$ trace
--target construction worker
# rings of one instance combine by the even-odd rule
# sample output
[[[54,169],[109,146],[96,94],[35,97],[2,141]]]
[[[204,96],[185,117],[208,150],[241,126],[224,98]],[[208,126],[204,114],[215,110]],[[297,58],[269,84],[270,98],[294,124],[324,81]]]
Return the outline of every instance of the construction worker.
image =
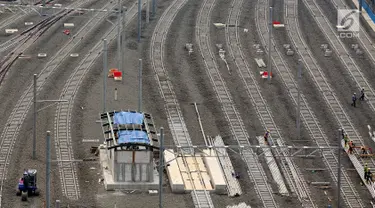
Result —
[[[364,179],[367,180],[368,171],[369,169],[367,163],[366,163],[364,167]]]
[[[363,155],[367,154],[367,152],[365,146],[363,146],[361,147],[362,153],[363,154],[365,154]]]
[[[363,101],[364,101],[365,96],[364,89],[365,88],[362,88],[361,93],[360,100]]]
[[[349,141],[348,135],[346,134],[345,133],[344,140],[345,144],[345,148],[346,148]]]
[[[370,180],[370,178],[372,183],[372,173],[369,167],[367,174],[366,182],[369,183]]]
[[[342,133],[342,137],[344,140],[345,134],[346,136],[345,131],[343,127],[341,133]]]
[[[352,104],[351,105],[355,107],[356,107],[356,99],[357,101],[356,93],[354,93],[352,97]]]
[[[268,138],[270,134],[270,130],[267,130],[264,135],[264,139],[266,144],[269,145],[268,140]]]
[[[349,146],[348,153],[351,154],[352,154],[354,146],[353,141],[351,141],[349,142]]]
[[[232,173],[232,177],[237,178],[235,179],[239,179],[240,178],[239,173],[233,172]]]
[[[368,176],[368,180],[371,182],[373,182],[373,175],[371,171],[369,169]]]

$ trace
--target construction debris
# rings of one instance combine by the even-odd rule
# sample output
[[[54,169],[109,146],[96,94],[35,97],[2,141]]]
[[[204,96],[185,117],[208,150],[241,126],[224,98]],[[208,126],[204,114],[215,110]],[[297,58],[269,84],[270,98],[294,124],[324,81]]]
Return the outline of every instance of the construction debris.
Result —
[[[259,55],[263,55],[264,51],[260,48],[260,44],[254,44],[253,46],[256,50],[256,54]]]
[[[226,27],[226,24],[220,23],[213,23],[216,28],[221,29]]]
[[[321,49],[323,50],[325,58],[326,57],[330,57],[332,54],[332,50],[328,48],[328,44],[321,44]]]
[[[250,206],[243,202],[237,205],[229,205],[225,207],[227,208],[252,208]]]
[[[157,194],[158,192],[158,190],[149,190],[148,193],[151,194]]]
[[[286,55],[291,56],[295,55],[294,54],[294,52],[291,48],[291,45],[289,44],[285,44],[283,45],[285,50]]]
[[[311,185],[330,185],[330,182],[310,182]]]
[[[193,54],[193,44],[189,43],[186,43],[185,48],[188,50],[189,56],[192,52]]]
[[[264,61],[262,60],[264,59],[259,58],[255,58],[255,60],[259,68],[266,68],[266,65]]]

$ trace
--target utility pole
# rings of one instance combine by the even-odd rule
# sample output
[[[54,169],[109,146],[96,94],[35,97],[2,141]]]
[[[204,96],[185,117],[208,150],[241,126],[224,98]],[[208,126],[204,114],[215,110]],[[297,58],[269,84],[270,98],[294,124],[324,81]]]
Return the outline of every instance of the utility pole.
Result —
[[[107,71],[107,40],[105,39],[103,39],[103,113],[106,112],[106,95],[107,75],[106,77]]]
[[[139,59],[139,76],[138,74],[139,82],[139,94],[138,107],[138,111],[141,112],[142,110],[142,59]]]
[[[46,142],[46,208],[50,208],[50,131],[47,131]]]
[[[300,121],[300,94],[301,78],[302,65],[302,61],[300,58],[298,61],[298,90],[297,107],[297,130],[298,140],[302,139],[301,138]]]
[[[122,31],[122,35],[121,39],[122,37],[121,45],[122,45],[121,49],[122,53],[121,59],[122,65],[121,63],[122,71],[122,77],[121,81],[123,85],[124,81],[125,71],[125,61],[123,52],[124,52],[126,42],[125,37],[126,39],[125,34],[125,30],[126,16],[127,9],[125,6],[123,9],[123,24],[122,22],[123,27]]]
[[[147,25],[149,23],[149,19],[150,17],[149,18],[150,10],[149,12],[150,8],[150,4],[149,0],[146,0],[146,21]]]
[[[142,5],[142,0],[138,0],[138,43],[140,42],[141,34],[141,10],[142,6],[141,3]]]
[[[160,138],[159,161],[159,208],[162,208],[162,194],[163,176],[163,169],[164,163],[163,159],[164,145],[164,130],[162,126],[160,129]]]
[[[155,17],[156,13],[156,0],[152,0],[152,16]]]
[[[34,74],[33,81],[33,146],[32,159],[35,160],[36,156],[36,131],[37,113],[37,79],[37,74]]]
[[[340,197],[341,191],[341,133],[342,129],[339,129],[338,132],[338,174],[337,181],[338,179],[337,184],[338,188],[337,195],[337,207],[340,208],[340,201],[341,201]]]
[[[271,49],[272,41],[271,43],[272,31],[272,18],[273,20],[272,13],[272,7],[269,7],[269,44],[268,49],[269,47],[268,53],[269,51],[268,56],[268,81],[270,81],[271,80],[272,68],[271,51]]]
[[[121,41],[122,35],[121,37],[122,31],[122,13],[121,0],[118,0],[118,17],[117,15],[118,21],[118,26],[117,43],[118,51],[117,49],[118,55],[118,59],[117,61],[118,69],[121,73],[122,71],[122,56],[123,58],[122,49]]]
[[[56,200],[56,203],[55,208],[60,208],[60,200]]]

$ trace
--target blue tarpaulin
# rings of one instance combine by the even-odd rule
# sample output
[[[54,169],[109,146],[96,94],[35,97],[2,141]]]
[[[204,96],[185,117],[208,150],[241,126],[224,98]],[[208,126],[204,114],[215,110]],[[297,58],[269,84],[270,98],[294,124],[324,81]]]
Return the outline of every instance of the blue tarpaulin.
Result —
[[[118,131],[118,141],[117,141],[119,144],[124,143],[139,143],[150,144],[150,142],[147,133],[143,131],[137,130],[130,130],[132,131],[126,130],[120,130],[122,131]]]
[[[365,10],[368,14],[372,21],[375,23],[375,16],[369,5],[365,2],[367,1],[362,1],[363,5],[362,5]]]
[[[113,123],[119,125],[124,124],[143,124],[144,116],[144,115],[140,113],[124,112],[116,112],[113,117],[114,119]]]

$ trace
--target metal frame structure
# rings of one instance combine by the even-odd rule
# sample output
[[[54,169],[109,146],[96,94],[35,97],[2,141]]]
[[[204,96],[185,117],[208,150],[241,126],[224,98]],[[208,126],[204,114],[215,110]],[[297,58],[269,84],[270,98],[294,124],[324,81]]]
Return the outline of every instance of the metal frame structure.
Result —
[[[100,115],[102,128],[106,144],[107,144],[107,149],[114,149],[119,150],[123,147],[138,146],[151,147],[153,150],[153,143],[158,141],[157,133],[155,128],[154,121],[151,114],[134,111],[128,110],[121,110],[122,112],[141,113],[144,115],[144,123],[141,125],[132,124],[120,125],[113,125],[113,117],[116,111],[103,113]],[[120,145],[117,141],[117,137],[116,132],[120,130],[141,130],[146,132],[150,141],[150,145],[144,144],[134,144],[136,143],[128,144],[125,143]]]
[[[290,157],[299,157],[308,158],[314,153],[318,152],[325,153],[328,151],[335,151],[343,149],[339,146],[320,147],[316,146],[279,146],[271,145],[273,146],[251,145],[223,145],[219,146],[213,145],[214,143],[210,141],[209,145],[199,145],[185,146],[163,145],[164,135],[164,130],[162,127],[160,130],[161,135],[160,139],[161,139],[160,147],[159,148],[163,151],[160,151],[160,162],[158,168],[160,173],[159,177],[162,178],[163,168],[167,166],[170,162],[178,158],[179,156],[184,155],[184,157],[195,157],[186,155],[184,149],[193,149],[196,154],[200,152],[206,156],[204,157],[228,157],[228,154],[223,154],[220,152],[227,152],[225,151],[216,151],[217,155],[214,156],[205,154],[203,151],[203,149],[229,150],[237,154],[241,154],[245,150],[256,150],[253,152],[258,152],[258,150],[267,149],[278,149],[282,151],[288,150],[291,154]],[[175,158],[171,160],[167,161],[163,161],[163,157],[164,151],[168,151],[175,154]],[[201,195],[206,193],[194,191],[193,190],[192,195],[194,203],[199,203],[196,200],[197,197],[205,197]],[[159,208],[163,207],[162,204],[162,180],[160,180],[159,187]],[[263,153],[254,153],[258,156],[263,155]],[[298,155],[301,151],[306,153],[303,155]],[[281,154],[280,157],[286,157],[286,154]],[[338,171],[341,171],[342,167],[338,167]],[[173,149],[173,152],[166,149]],[[340,186],[340,182],[336,185]],[[158,148],[157,146],[152,148]],[[304,152],[306,151],[311,151],[309,152]]]
[[[32,159],[35,160],[36,158],[36,139],[37,131],[36,127],[37,119],[37,113],[60,102],[68,102],[68,100],[37,100],[37,79],[38,75],[34,73],[33,78],[33,144]],[[43,102],[52,102],[52,104],[46,106],[40,109],[37,109],[37,103],[41,103]]]
[[[155,126],[151,115],[146,113],[128,110],[126,111],[122,110],[119,112],[140,113],[144,116],[142,124],[114,124],[114,116],[117,111],[103,113],[100,115],[103,133],[106,146],[106,150],[110,158],[108,158],[112,175],[115,181],[125,181],[129,180],[135,182],[138,175],[141,181],[153,181],[153,171],[155,166],[154,162],[159,151],[159,148],[154,148],[154,143],[158,142]],[[147,133],[149,144],[143,143],[119,143],[118,140],[117,132],[122,130],[142,131]],[[142,162],[136,163],[135,159],[137,152],[142,155]],[[117,161],[118,156],[122,156],[126,155],[124,159],[131,159],[127,161]],[[130,172],[123,171],[127,168],[125,167],[130,167]],[[141,170],[139,174],[135,173],[137,169]]]
[[[205,149],[224,149],[236,154],[243,154],[243,150],[253,150],[254,155],[258,156],[271,157],[290,157],[309,158],[324,157],[320,154],[326,153],[327,151],[331,151],[336,154],[337,150],[339,146],[327,146],[323,147],[315,146],[293,146],[287,145],[283,146],[271,145],[273,146],[259,145],[226,145],[222,146],[208,145],[201,145],[183,146],[179,146],[165,145],[163,149],[169,148],[174,149],[174,152],[179,155],[183,153],[183,149],[188,148],[194,149],[195,152],[205,154],[203,151]],[[280,152],[284,151],[289,153],[287,154],[276,154],[269,156],[265,155],[263,149],[279,150]],[[158,148],[157,146],[153,148]],[[225,156],[224,154],[220,156]],[[210,157],[209,155],[206,156]],[[185,156],[188,157],[190,156]]]

